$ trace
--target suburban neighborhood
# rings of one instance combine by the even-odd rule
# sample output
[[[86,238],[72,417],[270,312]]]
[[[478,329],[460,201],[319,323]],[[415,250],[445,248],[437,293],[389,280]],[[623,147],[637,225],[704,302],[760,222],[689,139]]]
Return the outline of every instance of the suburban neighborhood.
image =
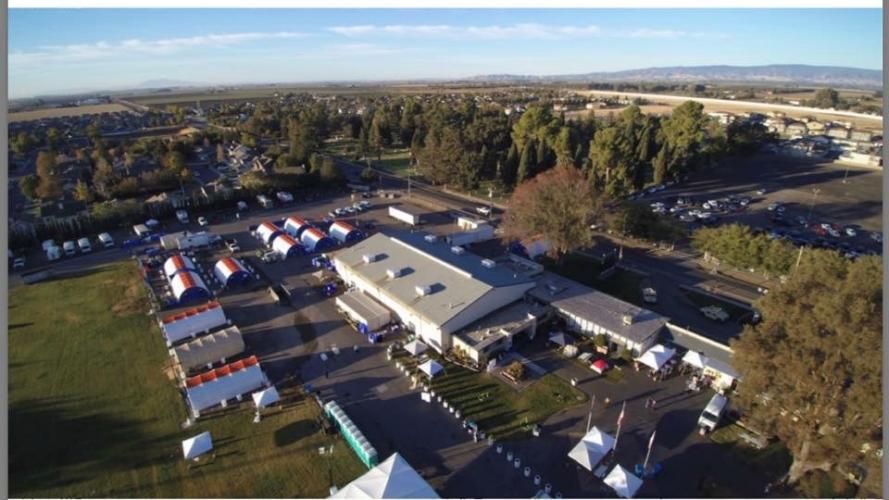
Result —
[[[846,67],[826,57],[822,66],[697,66],[677,57],[678,69],[635,64],[588,74],[532,71],[425,80],[320,77],[267,78],[268,84],[194,84],[154,78],[150,85],[93,85],[91,91],[20,90],[8,103],[9,497],[200,498],[873,498],[884,497],[882,431],[883,71]],[[685,35],[630,34],[557,21],[498,22],[494,9],[466,27],[424,10],[425,24],[403,25],[375,10],[378,20],[350,26],[327,10],[280,10],[303,29],[320,33],[246,31],[265,12],[243,9],[245,32],[153,41],[136,36],[92,47],[115,56],[130,51],[158,61],[197,49],[215,54],[320,37],[343,37],[336,51],[365,51],[368,58],[402,57],[363,40],[505,40],[536,37],[552,46],[603,36],[651,43]],[[11,9],[10,40],[23,40],[9,76],[35,82],[30,60],[52,60],[57,49],[31,48],[21,30],[67,11]],[[879,9],[824,9],[818,16],[842,15],[848,29],[871,30]],[[183,14],[221,34],[217,8]],[[147,15],[147,25],[164,25],[174,10],[161,8]],[[576,15],[607,26],[602,10],[578,10]],[[678,9],[658,12],[665,24],[683,16]],[[95,11],[117,20],[118,10]],[[880,44],[854,49],[880,52]]]

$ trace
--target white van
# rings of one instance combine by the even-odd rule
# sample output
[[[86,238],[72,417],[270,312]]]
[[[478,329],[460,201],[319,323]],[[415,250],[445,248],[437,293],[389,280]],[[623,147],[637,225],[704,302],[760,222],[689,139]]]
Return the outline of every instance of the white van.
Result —
[[[701,428],[707,432],[712,432],[718,424],[724,412],[728,402],[727,398],[720,394],[715,394],[711,399],[699,417],[698,424]]]
[[[78,239],[78,246],[80,249],[82,253],[87,253],[91,252],[91,245],[89,239],[85,237]]]
[[[106,248],[114,248],[114,243],[113,239],[109,233],[101,233],[98,237],[99,242]]]
[[[76,255],[76,246],[74,241],[65,241],[63,244],[63,249],[66,256],[72,256]]]

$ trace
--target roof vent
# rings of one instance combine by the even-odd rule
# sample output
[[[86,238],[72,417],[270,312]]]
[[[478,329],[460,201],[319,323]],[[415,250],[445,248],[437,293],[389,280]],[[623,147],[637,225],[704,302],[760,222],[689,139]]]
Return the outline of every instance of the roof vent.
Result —
[[[421,297],[429,295],[432,291],[432,289],[431,285],[427,285],[423,286],[419,285],[415,287],[416,294]]]
[[[437,236],[433,234],[429,234],[424,237],[425,241],[429,243],[435,243],[437,240]]]
[[[387,275],[389,279],[394,279],[403,275],[404,270],[403,268],[393,269],[392,270],[391,268],[387,270]]]
[[[481,265],[486,268],[490,269],[494,268],[496,264],[494,260],[488,259],[482,259],[481,261]]]
[[[622,315],[622,323],[626,326],[632,325],[634,321],[634,316],[628,313]]]
[[[451,248],[451,252],[457,255],[462,255],[465,251],[465,249],[459,246],[452,246]]]
[[[367,264],[378,261],[381,255],[377,254],[366,254],[364,255],[363,256],[363,261]]]

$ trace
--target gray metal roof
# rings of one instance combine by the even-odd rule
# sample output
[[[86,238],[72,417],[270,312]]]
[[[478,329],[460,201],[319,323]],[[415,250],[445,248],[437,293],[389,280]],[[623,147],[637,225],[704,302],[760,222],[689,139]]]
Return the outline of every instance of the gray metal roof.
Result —
[[[715,341],[702,336],[687,333],[677,328],[668,325],[663,334],[664,339],[679,347],[687,350],[701,353],[706,357],[720,361],[729,365],[732,363],[732,351],[730,347],[720,342]]]
[[[347,266],[365,280],[375,284],[396,300],[437,325],[443,325],[493,289],[525,284],[529,288],[533,283],[532,279],[504,267],[487,268],[482,263],[482,258],[468,252],[458,255],[452,252],[449,246],[440,239],[434,242],[425,241],[426,232],[390,232],[389,234],[379,233],[352,246],[335,253],[334,258],[336,267]],[[428,293],[420,296],[416,287],[428,287]],[[393,278],[388,275],[389,270],[398,271],[400,275]],[[368,262],[363,258],[367,256],[378,256],[375,260]]]
[[[653,334],[659,333],[668,321],[668,318],[652,311],[644,309],[582,284],[550,272],[545,272],[537,279],[537,286],[529,292],[533,297],[558,309],[599,325],[605,329],[635,342],[642,343]],[[634,321],[629,325],[624,324],[623,315],[631,315]]]

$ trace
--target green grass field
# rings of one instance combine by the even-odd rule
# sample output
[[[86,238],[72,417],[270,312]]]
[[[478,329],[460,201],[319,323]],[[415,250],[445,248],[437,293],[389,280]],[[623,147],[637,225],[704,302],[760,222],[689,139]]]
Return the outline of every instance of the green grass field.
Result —
[[[499,440],[520,439],[530,437],[530,425],[541,423],[553,414],[586,401],[586,396],[553,374],[547,374],[520,391],[515,390],[493,375],[473,372],[458,365],[438,359],[445,367],[445,371],[433,380],[433,390],[459,409],[464,417],[477,422],[483,431]],[[402,351],[396,358],[413,370],[416,365],[416,360]]]
[[[316,419],[320,412],[315,403],[300,396],[297,388],[281,388],[282,406],[268,410],[260,424],[252,424],[253,410],[249,404],[207,417],[186,431],[179,427],[186,417],[184,403],[173,380],[166,375],[170,360],[159,332],[147,310],[144,288],[133,263],[125,262],[93,270],[81,276],[16,287],[9,291],[10,495],[20,497],[327,497],[329,484],[327,464],[316,449],[335,442],[330,464],[333,480],[339,487],[364,472],[364,468],[339,437],[327,437],[317,429]],[[211,431],[216,451],[197,463],[186,463],[181,456],[181,441],[206,430]]]

